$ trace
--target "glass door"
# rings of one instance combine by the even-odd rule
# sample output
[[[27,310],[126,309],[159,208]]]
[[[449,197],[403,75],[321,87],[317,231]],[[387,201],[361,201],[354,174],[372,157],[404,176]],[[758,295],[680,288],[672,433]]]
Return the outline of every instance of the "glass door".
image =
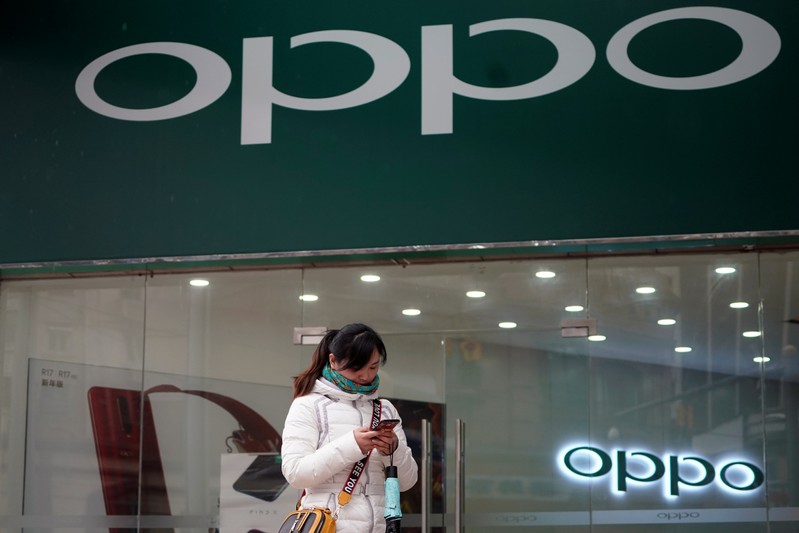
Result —
[[[457,494],[452,494],[447,509],[462,509],[461,523],[468,532],[488,533],[502,527],[514,527],[513,532],[525,527],[587,525],[588,494],[586,490],[571,491],[556,466],[556,454],[565,444],[573,442],[589,423],[589,416],[585,408],[588,389],[588,366],[584,357],[541,353],[523,347],[526,333],[480,334],[453,352],[447,364],[449,430],[453,429],[453,440],[462,439],[448,448],[448,486],[458,487],[458,468],[462,468],[464,495],[459,506]],[[457,517],[447,519],[448,525],[455,526]],[[579,527],[564,531],[581,531]]]
[[[597,332],[588,310],[585,261],[561,261],[491,264],[490,283],[483,284],[485,302],[491,302],[491,312],[482,313],[483,326],[446,337],[446,399],[448,420],[447,487],[464,487],[462,496],[448,490],[446,531],[456,531],[459,526],[470,533],[488,533],[504,527],[516,532],[530,528],[555,527],[564,532],[588,531],[589,492],[585,486],[573,491],[557,466],[557,454],[589,428],[589,360],[586,356],[587,336]]]

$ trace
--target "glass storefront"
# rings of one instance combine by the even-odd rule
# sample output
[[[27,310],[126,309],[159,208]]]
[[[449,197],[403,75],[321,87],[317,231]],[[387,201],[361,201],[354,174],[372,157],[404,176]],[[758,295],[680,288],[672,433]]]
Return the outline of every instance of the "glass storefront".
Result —
[[[456,419],[464,425],[463,527],[470,533],[485,533],[510,526],[515,531],[602,532],[686,531],[783,532],[799,530],[799,353],[799,251],[642,255],[353,266],[5,281],[0,288],[0,473],[0,528],[4,531],[204,531],[227,528],[229,466],[241,452],[270,451],[270,431],[280,431],[291,397],[291,378],[306,366],[314,346],[313,327],[334,328],[350,322],[366,322],[383,334],[390,356],[381,374],[381,394],[403,404],[409,440],[419,445],[419,419],[433,419],[433,527],[455,531]],[[296,503],[297,491],[278,484],[261,511],[249,511],[264,532]],[[409,496],[404,526],[419,531],[418,491]]]

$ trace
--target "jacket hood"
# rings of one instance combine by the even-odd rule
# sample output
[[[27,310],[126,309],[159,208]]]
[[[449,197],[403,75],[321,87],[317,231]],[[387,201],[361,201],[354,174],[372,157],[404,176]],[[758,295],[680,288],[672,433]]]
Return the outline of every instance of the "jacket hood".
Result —
[[[378,398],[378,392],[376,391],[371,394],[351,393],[345,392],[329,381],[321,377],[316,380],[312,392],[326,396],[329,398],[339,401],[343,400],[348,401],[365,400],[370,401]]]

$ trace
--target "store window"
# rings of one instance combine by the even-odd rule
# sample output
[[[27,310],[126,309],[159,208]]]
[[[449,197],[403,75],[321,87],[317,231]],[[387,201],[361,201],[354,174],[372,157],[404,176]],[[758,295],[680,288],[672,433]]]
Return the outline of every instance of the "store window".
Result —
[[[128,531],[132,530],[225,531],[233,469],[255,464],[247,453],[259,452],[275,465],[274,443],[291,399],[291,378],[306,366],[313,350],[313,335],[298,340],[296,328],[334,328],[356,320],[370,324],[384,336],[390,357],[381,372],[381,394],[402,404],[410,440],[419,447],[419,420],[434,419],[434,527],[454,526],[455,498],[464,498],[464,528],[481,533],[512,526],[515,531],[648,531],[654,527],[690,531],[792,531],[799,527],[799,471],[797,409],[799,402],[799,291],[799,252],[647,255],[362,266],[67,279],[4,281],[0,288],[0,472],[0,528],[7,531]],[[266,530],[295,504],[298,493],[275,478],[250,516]],[[465,424],[464,493],[456,494],[455,420]],[[407,496],[405,528],[419,528],[418,490]],[[241,404],[258,414],[249,418]]]

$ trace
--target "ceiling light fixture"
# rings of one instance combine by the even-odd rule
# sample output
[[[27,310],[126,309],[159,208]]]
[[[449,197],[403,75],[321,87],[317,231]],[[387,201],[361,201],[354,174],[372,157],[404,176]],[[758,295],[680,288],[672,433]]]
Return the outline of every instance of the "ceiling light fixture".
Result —
[[[762,336],[760,331],[745,331],[741,334],[745,337],[750,338],[754,338]]]
[[[668,326],[676,324],[676,319],[665,318],[664,319],[660,319],[657,321],[657,325]]]
[[[580,305],[569,305],[564,308],[565,311],[570,312],[580,312],[584,310],[584,307]]]
[[[731,274],[737,271],[736,270],[736,269],[732,267],[719,267],[715,269],[715,272],[719,274]]]
[[[687,353],[692,351],[692,348],[687,346],[679,346],[674,348],[674,351],[678,353]]]
[[[365,274],[360,277],[361,281],[371,283],[375,282],[380,281],[381,277],[377,275],[371,274]]]
[[[316,301],[320,298],[316,295],[312,294],[304,294],[299,296],[299,299],[303,301],[310,302]]]
[[[636,288],[636,292],[640,294],[651,294],[657,291],[656,290],[656,289],[652,287],[644,286],[645,287],[640,287]]]
[[[190,280],[189,284],[195,287],[204,287],[209,285],[211,283],[207,280],[203,279],[193,279],[191,280]]]
[[[765,363],[769,362],[771,360],[770,357],[766,356],[755,356],[753,359],[754,362],[762,364]]]
[[[472,290],[466,292],[466,296],[470,298],[481,298],[485,297],[486,293],[482,291],[478,290]]]
[[[741,301],[739,302],[733,302],[729,304],[730,307],[736,309],[743,309],[749,307],[749,303]]]
[[[547,279],[556,277],[556,273],[551,271],[547,271],[546,270],[542,271],[535,272],[535,276],[542,279]]]
[[[597,334],[598,335],[591,335],[587,337],[588,340],[594,342],[598,342],[605,341],[607,337],[606,336]]]
[[[404,309],[402,310],[402,314],[408,316],[417,316],[421,314],[421,310],[413,308],[407,308],[409,309]]]
[[[505,329],[512,329],[517,327],[517,323],[508,321],[506,322],[502,322],[498,323],[498,327]]]

